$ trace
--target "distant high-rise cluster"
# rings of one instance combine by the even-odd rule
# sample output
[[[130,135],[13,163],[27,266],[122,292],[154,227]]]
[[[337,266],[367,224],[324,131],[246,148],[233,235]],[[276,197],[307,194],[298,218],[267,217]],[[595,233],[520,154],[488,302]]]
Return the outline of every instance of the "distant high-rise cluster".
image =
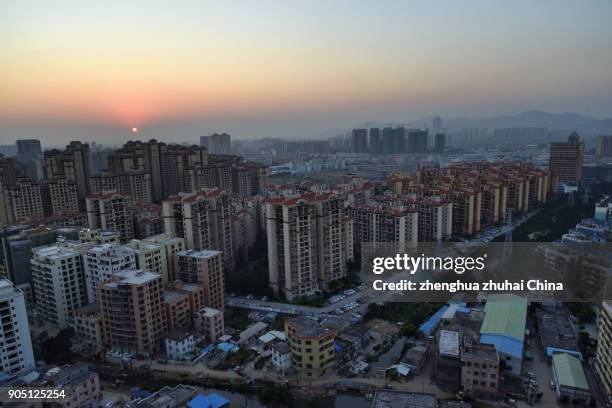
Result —
[[[425,213],[430,211],[431,206],[444,208],[445,203],[452,203],[452,211],[445,210],[446,214],[452,213],[452,235],[469,235],[505,220],[508,208],[512,208],[516,211],[528,211],[547,201],[547,196],[555,184],[555,177],[529,163],[511,162],[490,163],[485,161],[452,165],[447,168],[423,168],[412,174],[393,174],[388,179],[391,190],[407,198],[403,205],[416,207],[419,211],[419,230],[423,238],[449,237],[448,216],[439,215],[433,218]],[[432,231],[428,223],[437,220],[431,227],[435,227]],[[433,200],[424,205],[422,200]]]
[[[435,134],[435,140],[431,143],[432,147],[430,149],[429,135],[429,131],[425,129],[407,129],[402,126],[394,127],[385,127],[381,129],[377,127],[357,129],[353,129],[350,146],[350,150],[344,150],[358,153],[383,154],[424,154],[429,152],[440,153],[444,153],[446,145],[446,141],[444,132],[440,123],[440,128]],[[335,149],[338,151],[344,151],[340,149]]]

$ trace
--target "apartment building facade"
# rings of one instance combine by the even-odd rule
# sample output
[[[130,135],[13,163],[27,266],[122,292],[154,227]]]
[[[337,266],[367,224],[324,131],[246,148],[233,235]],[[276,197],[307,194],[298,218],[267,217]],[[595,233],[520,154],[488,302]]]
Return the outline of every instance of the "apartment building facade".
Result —
[[[94,229],[99,228],[103,230],[109,230],[118,232],[122,243],[125,243],[134,238],[134,234],[133,217],[131,205],[131,197],[114,192],[108,193],[94,194],[87,197],[86,202],[88,224],[90,229]]]
[[[210,307],[224,311],[224,292],[225,280],[223,270],[222,255],[220,251],[210,250],[188,250],[177,252],[174,256],[175,265],[174,269],[178,279],[182,282],[201,285],[204,292],[204,306]]]
[[[103,336],[106,347],[113,350],[139,353],[147,356],[151,356],[161,349],[162,338],[167,326],[163,307],[164,291],[161,275],[155,273],[138,270],[120,271],[111,276],[111,280],[100,285],[100,305]]]
[[[3,340],[0,344],[0,374],[11,376],[27,370],[35,368],[35,363],[25,301],[23,292],[15,287],[12,282],[6,279],[0,279],[0,335]]]

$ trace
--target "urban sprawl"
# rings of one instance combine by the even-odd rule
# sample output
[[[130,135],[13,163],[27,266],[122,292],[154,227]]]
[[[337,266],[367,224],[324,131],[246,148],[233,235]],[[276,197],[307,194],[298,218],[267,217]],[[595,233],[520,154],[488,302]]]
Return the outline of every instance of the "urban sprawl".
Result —
[[[586,214],[553,239],[561,243],[604,244],[612,239],[611,167],[606,161],[612,154],[612,136],[598,138],[593,150],[573,131],[552,138],[542,129],[509,129],[489,135],[473,129],[453,135],[445,133],[437,116],[429,130],[412,130],[401,127],[362,128],[328,140],[248,142],[232,141],[229,134],[204,135],[197,145],[132,140],[117,148],[75,141],[60,149],[42,149],[39,140],[17,140],[15,148],[3,145],[0,157],[0,364],[2,389],[53,388],[67,392],[56,404],[68,407],[189,407],[286,406],[316,398],[354,398],[352,406],[433,408],[448,407],[579,404],[602,407],[612,399],[612,304],[539,302],[511,294],[488,294],[476,300],[456,296],[447,303],[394,303],[359,279],[362,243],[393,243],[399,254],[421,242],[451,242],[470,248],[518,234],[541,221],[541,227],[523,233],[529,241],[551,236],[556,225],[563,225],[563,214]],[[40,401],[21,405],[15,399],[6,406],[43,406]],[[511,149],[490,148],[490,139]]]

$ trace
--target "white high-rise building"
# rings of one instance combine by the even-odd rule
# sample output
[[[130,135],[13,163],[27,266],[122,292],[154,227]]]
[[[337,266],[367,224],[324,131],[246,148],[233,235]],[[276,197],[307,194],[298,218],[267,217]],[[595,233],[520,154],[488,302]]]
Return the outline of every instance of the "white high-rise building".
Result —
[[[162,277],[163,283],[165,284],[169,283],[169,276],[167,256],[166,248],[162,245],[152,242],[144,240],[131,240],[127,245],[134,253],[137,268],[145,271],[159,273]]]
[[[70,319],[73,311],[87,303],[87,299],[82,259],[84,253],[94,245],[90,243],[84,243],[69,241],[60,241],[54,244],[33,249],[33,257],[30,262],[36,300],[37,310],[41,318],[47,323],[61,330],[69,327]]]
[[[123,270],[132,269],[136,269],[136,263],[134,251],[128,247],[115,244],[102,244],[88,250],[83,257],[84,270],[87,293],[89,303],[93,303],[98,301],[98,287],[99,283],[105,282],[110,279],[111,275]]]
[[[35,367],[35,361],[32,346],[24,297],[22,291],[14,287],[10,281],[5,279],[0,279],[0,317],[1,321],[0,330],[0,362],[1,370],[0,375],[13,375],[25,370],[32,369]]]

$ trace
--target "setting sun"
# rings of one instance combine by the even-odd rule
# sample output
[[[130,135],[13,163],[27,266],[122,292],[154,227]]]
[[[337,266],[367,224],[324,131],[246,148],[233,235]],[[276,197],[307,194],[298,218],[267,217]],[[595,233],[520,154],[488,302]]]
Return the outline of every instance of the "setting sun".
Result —
[[[138,132],[138,128],[136,127],[132,127],[134,128],[131,128],[132,133],[136,133]]]

